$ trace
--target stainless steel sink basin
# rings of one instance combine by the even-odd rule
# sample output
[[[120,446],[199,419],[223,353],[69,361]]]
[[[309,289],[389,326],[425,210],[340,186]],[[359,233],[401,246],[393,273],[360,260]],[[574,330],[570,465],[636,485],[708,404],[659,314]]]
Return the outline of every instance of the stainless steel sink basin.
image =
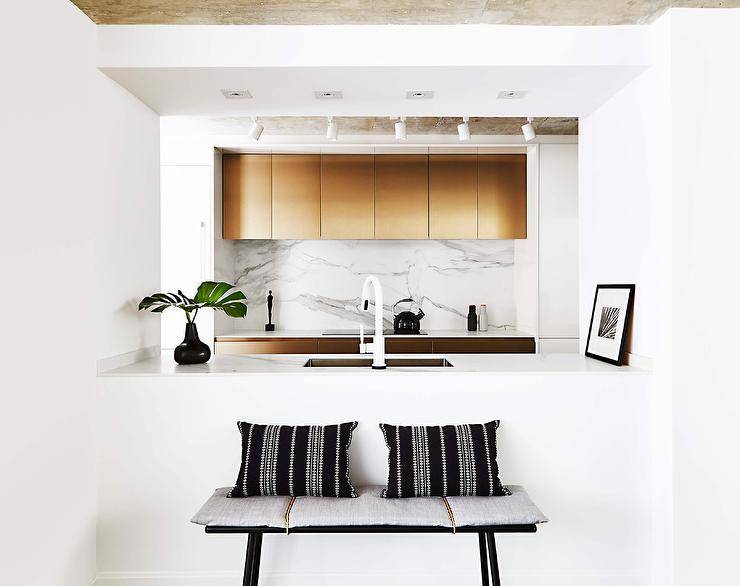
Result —
[[[351,358],[311,358],[302,366],[309,367],[323,368],[332,367],[371,367],[373,359],[370,357],[366,358],[355,357]],[[454,367],[445,357],[433,357],[431,358],[386,358],[386,364],[389,368],[434,367]]]

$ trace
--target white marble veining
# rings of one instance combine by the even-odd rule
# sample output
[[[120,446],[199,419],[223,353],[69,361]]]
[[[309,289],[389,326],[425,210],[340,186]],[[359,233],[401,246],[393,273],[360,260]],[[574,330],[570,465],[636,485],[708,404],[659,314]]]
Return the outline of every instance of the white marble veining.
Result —
[[[234,282],[247,296],[249,308],[248,316],[232,326],[241,329],[262,329],[266,321],[266,298],[268,290],[272,290],[275,300],[273,320],[280,329],[318,329],[355,327],[360,320],[369,326],[372,322],[372,312],[360,312],[359,307],[362,282],[369,273],[378,276],[384,288],[386,328],[392,326],[391,307],[397,300],[410,297],[419,303],[426,315],[422,321],[422,328],[428,330],[464,330],[468,304],[488,305],[489,322],[493,326],[514,326],[516,317],[513,286],[514,240],[453,240],[245,240],[234,242]],[[217,331],[217,335],[229,332]]]

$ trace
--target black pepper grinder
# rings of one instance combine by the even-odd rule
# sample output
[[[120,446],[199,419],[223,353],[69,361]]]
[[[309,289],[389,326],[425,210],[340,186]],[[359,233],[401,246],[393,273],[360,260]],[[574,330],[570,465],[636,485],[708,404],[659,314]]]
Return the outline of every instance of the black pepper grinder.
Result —
[[[467,331],[477,331],[478,326],[476,310],[476,305],[469,305],[469,310],[467,318]]]
[[[273,295],[271,290],[269,290],[267,298],[268,318],[268,322],[265,326],[265,331],[275,331],[275,326],[272,322]]]

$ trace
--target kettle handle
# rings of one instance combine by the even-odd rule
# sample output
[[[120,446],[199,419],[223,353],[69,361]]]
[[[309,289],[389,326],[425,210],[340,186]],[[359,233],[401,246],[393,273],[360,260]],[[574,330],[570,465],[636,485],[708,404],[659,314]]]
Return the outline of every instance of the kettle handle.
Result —
[[[407,298],[397,301],[392,307],[392,311],[393,315],[397,315],[395,310],[397,305],[401,303],[407,302],[414,303],[414,300],[411,298]]]

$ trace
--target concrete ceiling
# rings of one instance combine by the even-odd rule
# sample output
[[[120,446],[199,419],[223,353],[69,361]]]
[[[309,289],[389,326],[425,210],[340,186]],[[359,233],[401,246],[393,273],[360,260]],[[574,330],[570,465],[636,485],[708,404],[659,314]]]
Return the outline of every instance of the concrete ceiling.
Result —
[[[327,119],[323,117],[296,117],[276,116],[259,118],[267,135],[323,135],[326,131]],[[342,135],[393,135],[395,121],[385,117],[335,117]],[[518,117],[471,117],[469,122],[472,135],[519,135],[526,119]],[[457,125],[463,120],[457,117],[415,117],[406,119],[408,135],[457,135]],[[533,119],[533,124],[537,133],[541,135],[578,135],[578,118],[545,117]],[[212,127],[217,130],[233,132],[241,129],[245,134],[252,125],[252,118],[233,117],[211,120]]]
[[[301,3],[290,0],[127,0],[71,0],[97,24],[215,24],[256,25],[428,24],[592,25],[640,24],[653,21],[669,7],[715,8],[740,6],[740,0],[458,0],[445,2],[438,0],[309,0]]]

